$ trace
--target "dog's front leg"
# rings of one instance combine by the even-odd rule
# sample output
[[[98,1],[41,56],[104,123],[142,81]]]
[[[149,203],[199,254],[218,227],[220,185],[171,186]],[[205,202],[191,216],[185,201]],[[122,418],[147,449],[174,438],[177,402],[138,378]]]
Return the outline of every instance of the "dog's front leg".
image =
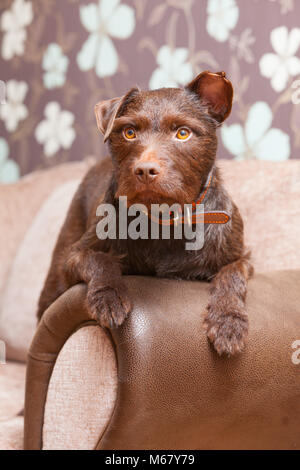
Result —
[[[247,258],[242,258],[237,261],[223,267],[213,279],[210,294],[210,298],[205,319],[205,326],[209,340],[213,343],[215,349],[220,355],[224,354],[229,356],[240,352],[244,347],[248,332],[248,317],[245,306],[245,302],[247,289],[247,282],[253,271],[253,269]]]
[[[87,297],[87,305],[93,317],[104,327],[115,327],[121,325],[131,310],[131,303],[128,296],[127,289],[122,278],[120,262],[119,258],[110,253],[106,253],[86,248],[81,248],[80,243],[74,245],[70,249],[65,266],[66,272],[66,276],[70,276],[73,280],[85,282],[88,286]]]

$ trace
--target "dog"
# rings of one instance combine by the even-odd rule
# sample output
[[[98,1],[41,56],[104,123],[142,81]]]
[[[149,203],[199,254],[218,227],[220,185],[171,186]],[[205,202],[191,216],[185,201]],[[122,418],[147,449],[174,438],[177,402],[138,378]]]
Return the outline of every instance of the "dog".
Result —
[[[210,297],[204,319],[204,325],[208,338],[219,355],[231,356],[242,351],[245,345],[248,332],[248,318],[245,305],[247,282],[253,271],[250,261],[250,254],[245,248],[243,238],[243,223],[240,213],[223,186],[219,171],[215,164],[217,148],[216,130],[231,112],[234,88],[224,72],[213,73],[205,70],[184,88],[166,88],[150,91],[142,91],[136,86],[123,96],[99,102],[95,108],[97,124],[109,146],[110,157],[95,165],[84,178],[74,197],[54,250],[51,266],[39,300],[38,319],[54,300],[75,283],[83,282],[87,283],[87,304],[92,316],[102,327],[119,327],[131,311],[132,305],[122,275],[146,275],[169,278],[210,281]],[[143,204],[148,208],[153,204],[193,204],[204,193],[205,210],[229,213],[230,219],[226,224],[204,224],[204,246],[197,251],[185,250],[184,240],[174,239],[99,239],[96,230],[99,219],[96,214],[97,208],[101,203],[113,204],[118,214],[118,197],[127,196],[128,206],[136,203]]]

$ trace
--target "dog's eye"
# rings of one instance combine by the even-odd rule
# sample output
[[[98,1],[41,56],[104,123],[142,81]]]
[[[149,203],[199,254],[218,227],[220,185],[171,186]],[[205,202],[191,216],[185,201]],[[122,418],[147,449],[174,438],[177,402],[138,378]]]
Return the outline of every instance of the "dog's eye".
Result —
[[[181,128],[179,129],[178,129],[176,134],[176,138],[180,140],[185,140],[190,136],[191,132],[186,128]]]
[[[123,132],[126,139],[128,140],[132,140],[136,138],[136,133],[134,129],[135,128],[130,127],[126,127],[128,128],[125,128]]]

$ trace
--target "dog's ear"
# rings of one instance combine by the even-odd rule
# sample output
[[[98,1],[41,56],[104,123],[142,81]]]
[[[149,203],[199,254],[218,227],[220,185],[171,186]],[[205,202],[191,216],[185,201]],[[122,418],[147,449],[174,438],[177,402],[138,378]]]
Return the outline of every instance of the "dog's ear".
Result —
[[[104,135],[104,143],[108,139],[111,133],[116,117],[120,116],[125,106],[140,90],[138,87],[134,87],[125,95],[121,97],[118,97],[108,100],[101,101],[95,105],[94,110],[99,131]]]
[[[220,123],[224,121],[229,116],[232,107],[233,93],[233,88],[231,82],[226,77],[225,72],[221,72],[213,73],[208,71],[204,71],[197,76],[192,82],[187,85],[186,89],[195,93],[208,108],[208,112]]]
[[[104,135],[104,140],[106,140],[105,136],[107,131],[112,127],[115,116],[118,111],[119,106],[122,98],[118,97],[109,100],[101,101],[95,105],[94,110],[99,131]]]

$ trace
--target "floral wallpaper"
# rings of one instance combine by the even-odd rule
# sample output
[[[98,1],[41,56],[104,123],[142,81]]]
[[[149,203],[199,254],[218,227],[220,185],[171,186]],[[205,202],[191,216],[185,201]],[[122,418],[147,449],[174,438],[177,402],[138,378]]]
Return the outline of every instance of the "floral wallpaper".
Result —
[[[79,160],[89,155],[105,156],[106,150],[96,126],[93,111],[94,106],[99,100],[119,96],[135,84],[149,88],[182,86],[203,70],[225,70],[232,81],[235,89],[235,99],[232,114],[219,132],[219,158],[262,159],[277,161],[300,157],[300,13],[300,1],[290,0],[185,0],[0,0],[0,183],[10,182],[31,171],[71,160]]]

